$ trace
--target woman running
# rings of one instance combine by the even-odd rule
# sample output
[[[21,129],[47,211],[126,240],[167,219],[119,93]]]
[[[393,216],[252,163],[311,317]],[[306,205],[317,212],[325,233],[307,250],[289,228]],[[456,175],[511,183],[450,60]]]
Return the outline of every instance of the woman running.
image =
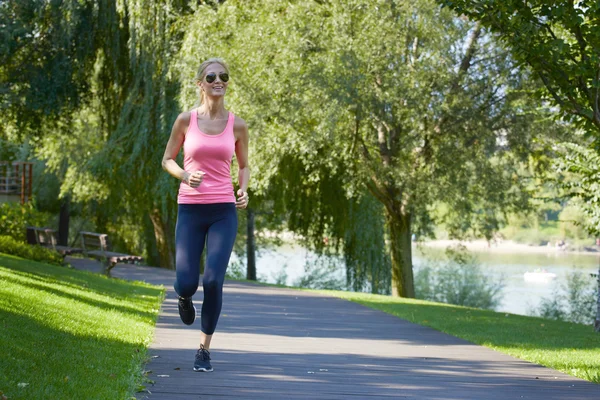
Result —
[[[225,109],[224,98],[229,81],[228,67],[222,59],[212,58],[201,64],[195,78],[200,92],[200,106],[192,111],[180,113],[175,122],[162,161],[162,166],[168,173],[181,181],[178,196],[178,215],[176,227],[176,280],[174,287],[179,296],[178,308],[182,322],[191,326],[197,314],[192,299],[199,286],[200,259],[205,246],[207,254],[203,280],[204,300],[202,304],[200,345],[195,358],[194,371],[212,372],[209,349],[222,307],[222,291],[225,275],[237,232],[237,208],[246,208],[248,204],[247,189],[250,175],[248,164],[248,129],[245,121]],[[239,188],[236,199],[230,173],[231,160],[235,152],[239,168],[238,177]],[[184,151],[183,170],[175,160],[182,146]]]

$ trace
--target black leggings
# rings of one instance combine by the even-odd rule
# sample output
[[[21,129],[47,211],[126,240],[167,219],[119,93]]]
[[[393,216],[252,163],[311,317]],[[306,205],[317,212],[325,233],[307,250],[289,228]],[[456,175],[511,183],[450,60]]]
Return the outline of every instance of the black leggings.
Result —
[[[176,280],[174,287],[180,297],[191,297],[196,293],[199,283],[200,259],[206,242],[207,254],[205,268],[203,276],[204,299],[201,313],[201,329],[205,334],[210,335],[214,333],[222,307],[222,290],[226,271],[237,233],[237,213],[234,203],[218,203],[214,204],[180,204],[178,208],[178,215],[176,229]]]

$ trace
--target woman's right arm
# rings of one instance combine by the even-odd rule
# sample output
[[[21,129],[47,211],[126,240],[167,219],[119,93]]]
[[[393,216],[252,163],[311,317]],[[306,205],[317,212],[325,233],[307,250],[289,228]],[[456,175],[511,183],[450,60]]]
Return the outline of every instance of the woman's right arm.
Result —
[[[162,160],[162,167],[172,176],[189,184],[190,173],[186,172],[179,166],[175,160],[183,144],[185,138],[185,134],[190,121],[191,113],[189,112],[182,112],[177,118],[173,125],[171,134],[166,147]]]

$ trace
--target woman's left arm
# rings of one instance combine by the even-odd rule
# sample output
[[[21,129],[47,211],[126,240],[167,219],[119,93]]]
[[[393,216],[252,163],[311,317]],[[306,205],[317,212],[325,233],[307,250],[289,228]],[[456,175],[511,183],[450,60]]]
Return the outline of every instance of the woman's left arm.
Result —
[[[236,117],[234,125],[234,132],[236,140],[235,149],[236,157],[239,169],[238,176],[238,180],[239,188],[237,193],[236,208],[246,208],[248,204],[248,196],[247,192],[250,176],[250,172],[248,162],[248,145],[249,141],[248,128],[246,123],[243,119]]]

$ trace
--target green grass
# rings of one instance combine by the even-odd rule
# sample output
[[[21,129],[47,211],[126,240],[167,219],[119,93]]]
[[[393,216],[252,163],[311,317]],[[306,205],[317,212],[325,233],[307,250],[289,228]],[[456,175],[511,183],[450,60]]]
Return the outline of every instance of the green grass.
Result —
[[[379,310],[420,325],[428,326],[440,331],[521,359],[542,365],[596,383],[600,383],[600,333],[596,333],[591,326],[527,316],[478,309],[414,299],[396,298],[389,296],[353,292],[329,290],[314,290],[245,280],[240,281],[268,286],[284,287],[327,294],[364,305],[371,308]]]
[[[474,343],[479,344],[518,358],[546,366],[589,381],[600,383],[600,333],[596,333],[591,326],[490,311],[432,302],[363,293],[332,291],[318,291],[325,293],[383,311],[414,323],[427,326]]]
[[[158,313],[164,292],[162,288],[139,282],[129,282],[73,269],[41,263],[0,254],[0,390],[9,400],[22,399],[125,399],[132,397],[143,380],[143,364],[147,356],[147,347],[151,342]]]

